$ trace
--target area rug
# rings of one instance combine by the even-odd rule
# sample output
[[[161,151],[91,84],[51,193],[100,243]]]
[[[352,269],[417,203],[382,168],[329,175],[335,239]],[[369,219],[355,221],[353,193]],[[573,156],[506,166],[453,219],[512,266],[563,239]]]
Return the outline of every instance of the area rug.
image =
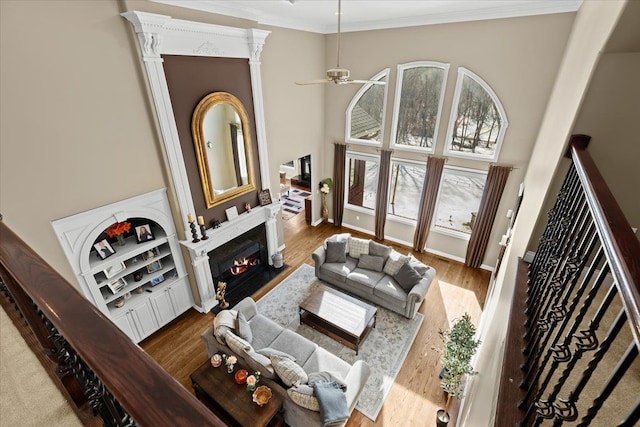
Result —
[[[305,198],[312,194],[303,190],[295,189],[291,189],[287,194],[283,196],[283,210],[291,212],[296,214],[304,210],[305,202]]]
[[[357,357],[354,350],[340,344],[332,339],[306,325],[299,325],[298,306],[320,282],[314,275],[314,268],[304,263],[281,283],[260,299],[257,303],[260,312],[277,323],[302,335],[351,364],[360,359],[365,361],[371,367],[371,374],[355,408],[374,422],[407,355],[423,321],[424,317],[420,312],[411,320],[378,306],[376,326],[361,345]]]

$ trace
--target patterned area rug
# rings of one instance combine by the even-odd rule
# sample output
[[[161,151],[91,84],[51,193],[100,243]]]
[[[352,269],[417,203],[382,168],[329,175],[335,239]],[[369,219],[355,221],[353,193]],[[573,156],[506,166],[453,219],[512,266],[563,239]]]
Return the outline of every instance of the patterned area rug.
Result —
[[[351,364],[360,359],[366,361],[372,370],[364,390],[355,408],[374,422],[386,397],[407,355],[425,317],[419,312],[414,319],[409,320],[384,308],[378,307],[376,326],[360,347],[358,357],[355,352],[321,333],[305,325],[299,325],[298,306],[320,282],[314,275],[314,267],[304,264],[281,283],[259,300],[257,304],[260,312],[281,325],[299,333]]]

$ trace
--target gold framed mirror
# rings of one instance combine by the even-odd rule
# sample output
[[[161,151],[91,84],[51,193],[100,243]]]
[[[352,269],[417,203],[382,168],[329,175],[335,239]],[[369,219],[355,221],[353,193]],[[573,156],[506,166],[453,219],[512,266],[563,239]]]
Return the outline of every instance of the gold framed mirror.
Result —
[[[247,113],[241,101],[233,95],[225,92],[215,92],[208,95],[201,100],[195,109],[192,120],[192,131],[200,175],[207,209],[233,198],[256,190],[253,165],[253,153]]]

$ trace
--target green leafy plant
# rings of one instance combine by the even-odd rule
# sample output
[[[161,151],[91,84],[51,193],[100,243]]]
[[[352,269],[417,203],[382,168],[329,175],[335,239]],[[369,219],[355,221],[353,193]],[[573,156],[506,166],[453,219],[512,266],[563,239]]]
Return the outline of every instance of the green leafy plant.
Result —
[[[440,330],[439,335],[443,342],[443,348],[438,350],[442,355],[441,359],[444,372],[443,378],[441,382],[441,386],[448,395],[446,411],[447,410],[452,396],[461,399],[463,396],[463,380],[466,375],[474,375],[477,373],[471,365],[471,359],[480,344],[480,340],[475,340],[476,328],[471,321],[470,315],[466,313],[454,322],[450,330]]]

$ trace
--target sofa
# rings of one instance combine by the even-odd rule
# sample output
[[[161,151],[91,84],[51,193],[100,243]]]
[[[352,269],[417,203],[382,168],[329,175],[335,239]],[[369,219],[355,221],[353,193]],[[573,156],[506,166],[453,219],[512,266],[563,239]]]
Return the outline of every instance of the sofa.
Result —
[[[316,277],[336,288],[410,318],[414,317],[436,275],[435,269],[422,263],[410,254],[405,256],[387,246],[368,239],[354,238],[348,233],[333,235],[312,253]]]
[[[359,360],[351,365],[311,341],[292,331],[281,326],[258,312],[257,304],[248,296],[230,310],[222,310],[216,317],[213,325],[200,335],[207,349],[209,357],[216,353],[234,355],[250,369],[261,372],[261,376],[275,380],[276,390],[272,390],[284,399],[284,417],[286,424],[292,427],[302,426],[323,425],[317,402],[313,395],[313,389],[306,382],[311,383],[311,377],[329,376],[331,380],[337,382],[344,391],[346,418],[353,411],[370,373],[370,367],[363,361]],[[281,362],[287,362],[287,366],[294,364],[293,370],[303,370],[294,375],[294,380],[282,371]],[[346,421],[335,425],[344,425]],[[308,378],[306,381],[300,377]]]

